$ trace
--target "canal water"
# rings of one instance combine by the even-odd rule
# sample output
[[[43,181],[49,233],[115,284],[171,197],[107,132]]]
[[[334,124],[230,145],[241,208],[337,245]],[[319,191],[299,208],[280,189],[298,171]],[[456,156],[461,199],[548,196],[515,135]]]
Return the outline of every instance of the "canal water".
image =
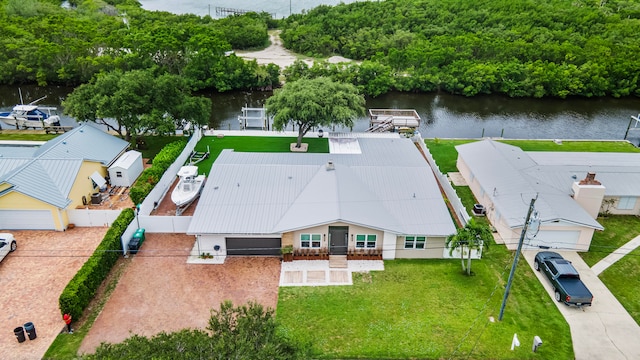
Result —
[[[225,17],[216,15],[216,8],[227,8],[258,12],[266,12],[274,15],[273,18],[280,19],[295,14],[310,10],[320,5],[329,5],[334,6],[343,3],[347,4],[362,0],[219,0],[213,1],[191,0],[182,0],[178,2],[170,0],[140,0],[143,9],[153,11],[162,11],[171,12],[175,14],[194,14],[202,16],[208,15],[214,18]]]
[[[424,138],[466,138],[499,137],[517,139],[623,139],[631,118],[640,114],[640,98],[610,98],[588,99],[579,98],[567,99],[516,99],[500,96],[483,96],[470,98],[439,93],[420,94],[410,93],[391,93],[372,99],[367,99],[366,109],[415,109],[423,120],[419,129]],[[210,98],[213,104],[210,125],[214,129],[240,130],[238,119],[243,106],[262,107],[271,92],[231,92],[227,93],[205,93],[199,94]],[[57,107],[62,111],[61,103],[73,89],[65,87],[51,87],[21,86],[23,102],[28,103],[36,99],[47,96],[38,104]],[[0,86],[0,110],[7,111],[20,102],[18,87]],[[368,117],[364,116],[355,121],[353,129],[336,128],[337,131],[365,131],[369,125]],[[635,143],[640,142],[640,123],[638,129],[629,132],[629,138]],[[74,126],[78,123],[72,118],[62,114],[61,119],[62,125]],[[8,128],[6,124],[0,123],[3,128]],[[334,129],[323,129],[330,132]]]

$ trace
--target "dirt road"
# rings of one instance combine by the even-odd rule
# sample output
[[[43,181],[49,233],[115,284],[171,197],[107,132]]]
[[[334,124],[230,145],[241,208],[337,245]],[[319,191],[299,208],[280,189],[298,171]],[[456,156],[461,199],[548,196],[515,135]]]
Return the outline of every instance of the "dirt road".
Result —
[[[237,51],[236,55],[247,60],[256,60],[258,64],[263,65],[273,63],[277,65],[282,69],[293,64],[298,59],[302,60],[310,66],[312,66],[314,61],[313,59],[302,55],[296,54],[284,48],[281,40],[279,36],[280,30],[270,31],[269,33],[271,45],[263,50],[251,52],[245,51]],[[354,61],[340,56],[334,56],[327,59],[330,63],[352,62]]]

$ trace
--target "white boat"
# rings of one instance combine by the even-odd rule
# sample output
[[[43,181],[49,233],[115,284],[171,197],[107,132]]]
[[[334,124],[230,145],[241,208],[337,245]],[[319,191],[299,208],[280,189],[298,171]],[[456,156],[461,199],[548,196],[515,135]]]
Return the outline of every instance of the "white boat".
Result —
[[[199,195],[205,180],[205,175],[198,175],[198,166],[183,166],[177,173],[180,179],[177,185],[174,189],[171,195],[171,199],[178,208],[189,204]]]
[[[0,113],[0,121],[17,129],[22,128],[43,128],[55,126],[60,126],[60,117],[55,114],[56,108],[54,107],[37,106],[36,103],[45,98],[43,97],[26,105],[22,104],[14,106],[11,112],[4,112]]]

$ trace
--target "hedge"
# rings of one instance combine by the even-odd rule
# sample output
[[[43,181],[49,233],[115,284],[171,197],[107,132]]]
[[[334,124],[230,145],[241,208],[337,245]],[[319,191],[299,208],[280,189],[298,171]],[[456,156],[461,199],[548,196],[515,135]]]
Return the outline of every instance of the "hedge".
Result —
[[[122,252],[121,236],[134,218],[134,210],[129,208],[123,210],[106,233],[103,239],[94,252],[67,285],[60,296],[59,303],[61,314],[69,314],[75,319],[79,319],[94,296],[96,291],[108,275]]]
[[[152,166],[144,170],[131,188],[129,195],[134,204],[140,204],[152,190],[165,172],[178,157],[182,152],[186,144],[186,140],[177,140],[166,145],[153,159]]]

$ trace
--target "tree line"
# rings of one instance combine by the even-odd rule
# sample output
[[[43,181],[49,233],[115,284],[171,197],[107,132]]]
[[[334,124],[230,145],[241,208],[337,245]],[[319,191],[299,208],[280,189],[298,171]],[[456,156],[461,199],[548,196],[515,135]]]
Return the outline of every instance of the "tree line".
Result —
[[[99,72],[140,70],[154,68],[159,72],[183,77],[193,90],[210,89],[225,91],[236,89],[265,89],[279,84],[279,69],[276,65],[260,66],[254,61],[245,61],[229,52],[233,49],[246,49],[266,46],[268,42],[267,28],[276,24],[267,13],[258,14],[254,13],[217,20],[193,15],[176,15],[165,12],[144,11],[136,0],[73,0],[69,8],[61,7],[62,0],[0,0],[0,84],[35,83],[39,85],[60,85],[75,86],[88,82]]]
[[[514,97],[621,96],[640,95],[639,81],[640,69],[640,2],[624,0],[558,0],[542,1],[520,0],[387,0],[317,7],[305,14],[294,15],[284,20],[281,37],[286,48],[311,56],[327,56],[335,54],[362,61],[359,66],[321,63],[309,68],[299,63],[286,73],[294,79],[303,76],[330,76],[352,82],[368,94],[374,96],[393,90],[406,91],[443,91],[470,96],[481,94],[501,93]]]
[[[262,48],[268,44],[268,29],[281,27],[283,44],[293,51],[315,57],[340,55],[360,62],[337,64],[319,61],[310,67],[301,61],[282,71],[287,82],[306,77],[329,77],[333,80],[354,84],[362,93],[374,97],[390,91],[420,92],[441,91],[469,96],[497,93],[514,97],[623,96],[640,96],[640,2],[636,0],[551,0],[542,2],[530,0],[395,0],[358,2],[333,6],[320,6],[302,14],[295,14],[281,20],[273,20],[268,13],[252,13],[215,20],[208,16],[182,15],[142,10],[136,0],[71,0],[71,8],[60,7],[62,0],[0,0],[0,84],[78,85],[90,82],[97,73],[155,69],[154,73],[181,76],[192,91],[207,89],[222,91],[246,89],[270,89],[279,85],[280,69],[274,64],[264,66],[235,56],[232,50]]]

